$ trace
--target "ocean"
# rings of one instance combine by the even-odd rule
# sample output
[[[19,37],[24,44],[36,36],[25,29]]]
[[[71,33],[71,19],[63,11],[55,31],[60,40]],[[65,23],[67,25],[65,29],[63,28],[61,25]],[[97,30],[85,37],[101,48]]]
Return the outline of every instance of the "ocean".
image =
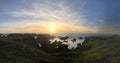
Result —
[[[80,47],[77,45],[82,45],[83,43],[83,41],[84,43],[86,39],[85,38],[85,37],[92,36],[118,36],[115,34],[88,34],[74,33],[58,33],[53,35],[56,37],[54,39],[50,39],[51,44],[52,43],[57,42],[62,42],[62,44],[67,45],[68,45],[68,49],[73,50],[77,48],[78,47]],[[63,38],[65,39],[60,39]],[[120,36],[120,35],[119,34],[119,36]]]
[[[120,36],[120,34],[94,34],[82,33],[57,33],[55,34],[54,35],[54,36],[59,37],[60,36],[65,37],[66,36],[78,38],[78,37],[82,37],[95,36]]]

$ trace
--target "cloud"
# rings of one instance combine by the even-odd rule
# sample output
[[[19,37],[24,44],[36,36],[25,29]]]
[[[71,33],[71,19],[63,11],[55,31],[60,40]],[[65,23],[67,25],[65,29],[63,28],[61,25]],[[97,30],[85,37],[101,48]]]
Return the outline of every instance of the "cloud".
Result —
[[[77,12],[73,10],[72,9],[70,6],[71,5],[68,5],[62,2],[58,2],[60,1],[54,3],[53,1],[55,0],[49,0],[45,1],[41,0],[43,1],[39,0],[41,1],[35,1],[32,3],[31,4],[32,9],[31,7],[31,9],[25,9],[27,8],[23,9],[22,9],[18,11],[14,11],[13,10],[12,15],[16,17],[26,18],[24,17],[28,18],[26,17],[35,18],[42,20],[42,19],[47,21],[51,21],[55,22],[53,21],[61,22],[65,22],[75,24],[73,23],[78,23],[78,22],[82,24],[84,23],[85,19],[83,15],[82,16],[82,12],[81,15],[77,15]]]
[[[63,26],[67,28],[64,29],[69,28],[73,31],[76,32],[85,32],[83,31],[90,32],[94,32],[96,31],[92,29],[91,31],[89,28],[89,26],[87,26],[88,22],[88,20],[87,20],[85,15],[82,14],[82,12],[78,14],[77,11],[73,10],[73,9],[70,4],[69,6],[64,0],[54,1],[56,0],[34,0],[31,4],[31,8],[26,8],[20,9],[17,11],[15,11],[11,12],[12,16],[22,18],[27,18],[27,21],[26,21],[24,26],[21,24],[19,28],[32,27],[32,26],[36,28],[37,27],[43,28],[45,29],[49,23],[56,24],[57,24],[57,25],[60,29],[60,25],[62,28]],[[87,3],[85,3],[80,7],[82,7]],[[24,19],[23,21],[25,21]],[[33,20],[30,20],[31,19]],[[38,25],[40,26],[37,26]]]
[[[97,21],[101,24],[106,24],[106,22],[102,19],[101,19]]]
[[[20,4],[19,1],[12,3],[13,5],[8,4],[6,3],[7,5],[3,4],[8,7],[10,8],[7,8],[3,6],[2,6],[5,10],[6,11],[2,11],[2,15],[1,16],[2,19],[0,25],[0,32],[3,31],[1,32],[8,30],[6,31],[18,30],[20,31],[28,29],[27,32],[29,30],[44,30],[48,29],[49,25],[52,24],[56,25],[59,29],[59,31],[69,32],[68,31],[80,32],[97,33],[104,33],[110,31],[108,32],[116,31],[117,34],[120,29],[119,28],[119,19],[117,17],[119,15],[113,16],[109,15],[110,16],[104,17],[106,16],[103,11],[104,11],[104,9],[100,11],[100,16],[98,11],[96,14],[96,11],[94,12],[90,10],[95,10],[92,8],[96,8],[96,6],[99,8],[100,7],[101,7],[98,2],[98,5],[95,4],[91,5],[92,2],[87,0],[28,0],[30,1],[26,0],[22,2],[26,4],[21,5],[22,1]],[[16,7],[12,6],[15,5],[18,4],[18,6],[14,6]],[[93,5],[97,5],[94,7]],[[88,9],[86,9],[87,7],[88,5]],[[64,29],[61,28],[65,27],[64,28]],[[4,17],[5,15],[5,18],[3,18]],[[2,21],[3,19],[3,23]],[[11,9],[13,10],[10,10]]]

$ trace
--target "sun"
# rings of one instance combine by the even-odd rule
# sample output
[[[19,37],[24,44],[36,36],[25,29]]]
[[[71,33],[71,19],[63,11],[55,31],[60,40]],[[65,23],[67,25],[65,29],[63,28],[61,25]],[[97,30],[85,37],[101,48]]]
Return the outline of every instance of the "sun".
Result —
[[[54,25],[50,25],[50,26],[49,30],[51,34],[55,33],[55,29],[56,30]]]

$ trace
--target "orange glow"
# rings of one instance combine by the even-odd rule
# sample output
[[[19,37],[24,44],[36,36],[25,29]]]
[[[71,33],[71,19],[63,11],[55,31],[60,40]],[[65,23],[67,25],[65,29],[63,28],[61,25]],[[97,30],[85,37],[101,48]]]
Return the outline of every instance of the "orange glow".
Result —
[[[55,33],[56,28],[55,27],[54,25],[51,25],[49,29],[49,30],[51,34]]]

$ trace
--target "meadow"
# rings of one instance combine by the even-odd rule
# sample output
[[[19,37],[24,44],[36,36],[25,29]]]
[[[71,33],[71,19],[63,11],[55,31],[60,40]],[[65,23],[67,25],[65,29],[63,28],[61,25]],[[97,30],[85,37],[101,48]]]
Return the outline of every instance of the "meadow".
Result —
[[[67,48],[69,46],[62,44],[60,43],[62,42],[55,42],[51,44],[49,40],[55,37],[48,34],[10,34],[6,35],[0,34],[0,62],[5,63],[120,63],[120,36],[93,36],[85,37],[85,40],[83,44],[81,45],[77,45],[80,46],[73,50],[71,50]],[[57,43],[59,47],[60,48],[55,48],[56,46]],[[36,41],[35,36],[37,36],[37,40]],[[38,43],[40,43],[41,47],[40,47]]]

